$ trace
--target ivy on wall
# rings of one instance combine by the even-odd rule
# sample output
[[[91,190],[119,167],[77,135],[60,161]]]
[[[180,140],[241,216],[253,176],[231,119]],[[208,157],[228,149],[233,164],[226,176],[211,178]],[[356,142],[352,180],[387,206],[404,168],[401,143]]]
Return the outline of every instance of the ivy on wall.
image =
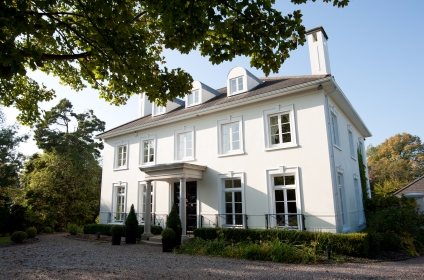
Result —
[[[368,180],[366,176],[366,167],[363,161],[363,158],[362,153],[360,147],[358,147],[357,150],[358,161],[360,177],[362,193],[362,201],[364,205],[365,201],[369,199],[369,195],[367,185],[367,180]]]

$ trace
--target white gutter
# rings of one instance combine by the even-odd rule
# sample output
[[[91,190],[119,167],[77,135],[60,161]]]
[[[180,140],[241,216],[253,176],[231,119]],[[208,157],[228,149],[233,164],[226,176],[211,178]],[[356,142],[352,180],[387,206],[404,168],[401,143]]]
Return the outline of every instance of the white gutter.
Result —
[[[212,113],[236,107],[240,105],[245,105],[277,97],[283,95],[294,93],[308,88],[314,88],[318,85],[325,82],[333,80],[331,76],[321,79],[286,88],[281,89],[245,98],[231,102],[222,104],[217,106],[209,107],[193,112],[175,116],[170,118],[166,118],[162,120],[153,122],[135,127],[133,127],[110,134],[106,136],[96,135],[94,139],[105,139],[140,130],[141,129],[146,129],[157,126],[174,122],[194,117],[201,115]],[[107,131],[103,133],[108,133]]]

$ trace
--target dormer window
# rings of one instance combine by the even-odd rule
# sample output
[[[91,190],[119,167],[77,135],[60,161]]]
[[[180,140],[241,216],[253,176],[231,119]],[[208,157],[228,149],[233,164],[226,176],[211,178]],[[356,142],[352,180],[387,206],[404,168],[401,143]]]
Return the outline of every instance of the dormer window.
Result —
[[[165,111],[165,107],[161,106],[158,106],[156,103],[154,106],[154,114],[157,115],[163,114]]]
[[[249,91],[253,89],[260,84],[264,83],[248,71],[242,67],[239,66],[232,68],[227,77],[227,93],[228,97],[235,95],[244,93]]]
[[[243,77],[239,77],[230,80],[230,86],[231,90],[230,94],[232,95],[241,91],[243,91]]]
[[[187,96],[187,106],[191,106],[194,105],[199,104],[200,101],[199,96],[199,90],[193,90],[192,93]]]

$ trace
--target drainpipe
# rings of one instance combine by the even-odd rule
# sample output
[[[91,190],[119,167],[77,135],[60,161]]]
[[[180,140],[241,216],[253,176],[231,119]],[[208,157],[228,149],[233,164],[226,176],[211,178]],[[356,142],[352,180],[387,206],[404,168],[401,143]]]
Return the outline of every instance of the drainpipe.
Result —
[[[331,175],[333,179],[332,181],[333,195],[334,207],[336,222],[336,229],[338,232],[339,226],[340,228],[338,219],[339,218],[338,203],[335,198],[335,194],[338,193],[337,190],[337,186],[336,184],[337,180],[336,167],[334,153],[334,140],[331,133],[331,122],[330,124],[331,118],[328,97],[330,94],[337,90],[335,86],[331,91],[327,92],[326,91],[322,89],[324,94],[325,100],[325,111],[326,115],[327,135],[330,155],[330,163]]]

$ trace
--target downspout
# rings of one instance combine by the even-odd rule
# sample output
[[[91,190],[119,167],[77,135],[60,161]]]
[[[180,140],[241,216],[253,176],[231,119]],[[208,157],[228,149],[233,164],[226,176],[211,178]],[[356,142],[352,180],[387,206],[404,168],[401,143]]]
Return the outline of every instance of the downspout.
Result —
[[[337,186],[336,184],[337,180],[336,171],[335,173],[336,167],[334,155],[334,140],[331,133],[331,127],[330,120],[331,120],[328,96],[338,88],[334,87],[331,91],[327,92],[326,93],[324,89],[322,89],[324,94],[325,100],[325,104],[324,102],[325,108],[326,118],[327,134],[327,138],[330,140],[326,142],[328,142],[330,155],[330,165],[331,175],[333,179],[332,182],[333,194],[334,210],[336,221],[336,231],[339,231],[339,221],[338,200],[335,199],[335,195],[337,192]]]

